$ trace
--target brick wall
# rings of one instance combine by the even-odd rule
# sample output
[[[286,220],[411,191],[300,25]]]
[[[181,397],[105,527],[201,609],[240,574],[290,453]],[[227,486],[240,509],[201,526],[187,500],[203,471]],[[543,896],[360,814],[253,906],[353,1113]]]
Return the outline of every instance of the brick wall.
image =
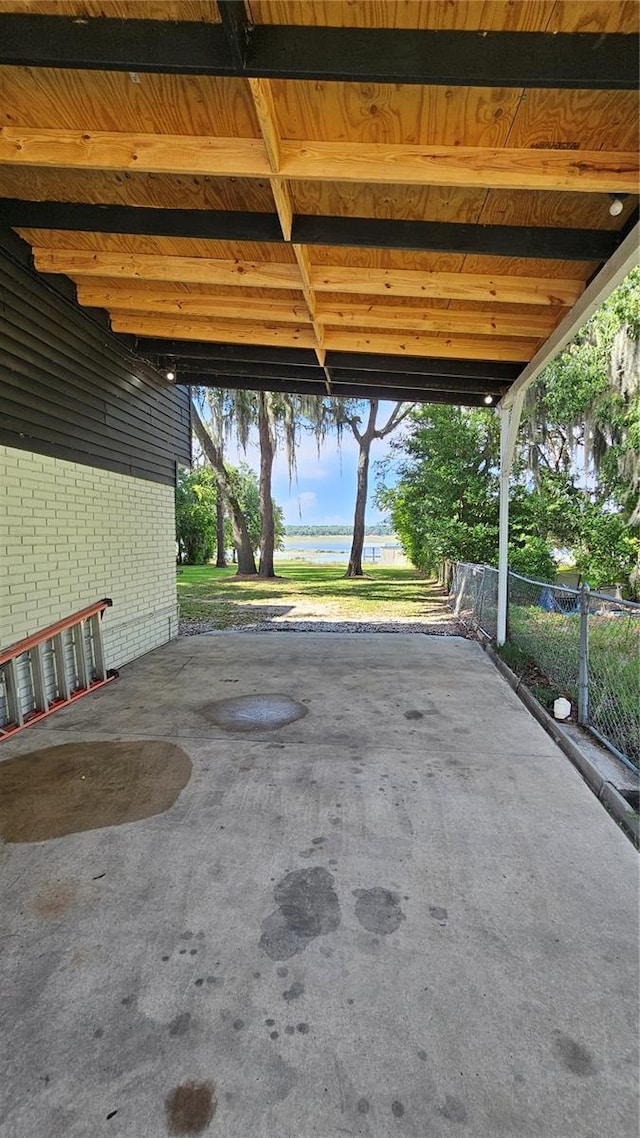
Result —
[[[173,487],[0,445],[0,644],[5,646],[105,596],[113,598],[113,607],[105,615],[103,626],[108,666],[118,667],[177,635],[174,504]]]

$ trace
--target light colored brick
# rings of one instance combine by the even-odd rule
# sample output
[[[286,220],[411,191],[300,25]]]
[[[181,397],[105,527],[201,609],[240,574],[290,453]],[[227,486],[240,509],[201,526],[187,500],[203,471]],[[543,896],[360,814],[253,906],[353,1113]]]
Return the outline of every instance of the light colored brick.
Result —
[[[114,608],[108,611],[103,626],[108,665],[116,667],[161,644],[177,633],[173,488],[0,446],[0,486],[4,487],[0,514],[7,517],[1,533],[9,554],[3,561],[3,589],[0,595],[0,639],[6,645],[107,595],[114,599]]]

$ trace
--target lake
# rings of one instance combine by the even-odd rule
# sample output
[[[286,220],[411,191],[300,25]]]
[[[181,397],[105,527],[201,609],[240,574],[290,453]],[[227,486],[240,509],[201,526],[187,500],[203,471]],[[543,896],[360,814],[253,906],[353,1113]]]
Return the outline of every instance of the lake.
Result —
[[[275,559],[281,561],[305,561],[317,564],[347,564],[352,541],[352,534],[306,536],[292,535],[284,537],[284,550],[276,551]],[[383,547],[401,552],[397,540],[392,536],[369,535],[364,538],[363,563],[381,563]]]

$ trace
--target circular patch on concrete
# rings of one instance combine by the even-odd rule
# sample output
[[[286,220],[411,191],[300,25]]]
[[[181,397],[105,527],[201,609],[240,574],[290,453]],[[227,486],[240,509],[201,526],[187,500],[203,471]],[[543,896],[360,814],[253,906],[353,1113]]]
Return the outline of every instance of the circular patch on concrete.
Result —
[[[226,730],[233,731],[272,730],[286,725],[305,716],[309,712],[307,707],[285,695],[279,694],[257,694],[249,696],[240,696],[213,702],[203,708],[202,713],[209,721]]]
[[[0,837],[11,843],[42,841],[80,832],[137,821],[163,812],[170,808],[189,781],[192,768],[190,757],[176,745],[161,741],[146,740],[137,742],[82,742],[41,749],[0,762]]]

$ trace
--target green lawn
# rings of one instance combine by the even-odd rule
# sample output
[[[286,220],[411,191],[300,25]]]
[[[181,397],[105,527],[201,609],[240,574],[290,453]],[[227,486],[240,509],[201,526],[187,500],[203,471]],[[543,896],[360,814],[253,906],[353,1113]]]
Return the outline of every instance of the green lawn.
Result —
[[[210,567],[179,567],[177,580],[181,616],[186,619],[208,621],[214,628],[228,628],[288,614],[305,620],[305,614],[332,620],[394,619],[412,617],[418,620],[438,621],[448,614],[439,588],[435,582],[410,569],[367,567],[366,577],[346,580],[342,566],[315,565],[297,561],[277,563],[279,576],[273,579],[237,578],[235,568],[221,569]]]

